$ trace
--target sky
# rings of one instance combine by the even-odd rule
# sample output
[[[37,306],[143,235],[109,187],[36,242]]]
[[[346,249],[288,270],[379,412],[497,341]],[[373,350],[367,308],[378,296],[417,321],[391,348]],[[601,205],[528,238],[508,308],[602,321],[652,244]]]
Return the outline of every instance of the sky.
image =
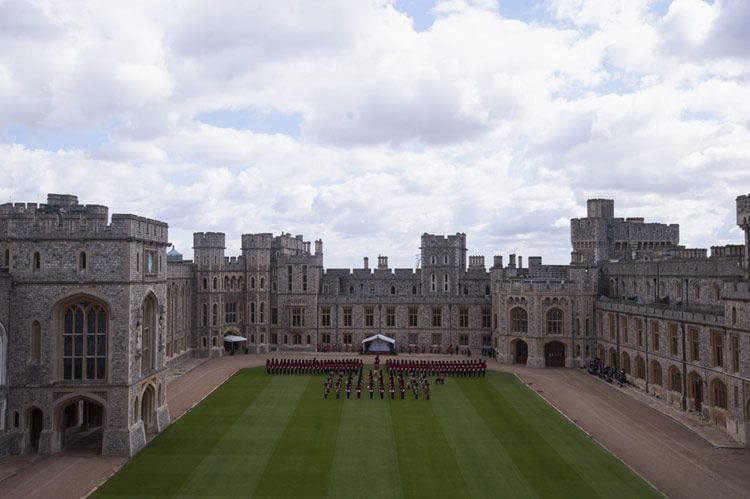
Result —
[[[132,213],[168,222],[171,243],[190,259],[193,231],[226,232],[227,256],[240,254],[240,234],[262,232],[303,234],[306,240],[324,239],[325,267],[361,267],[363,256],[388,255],[391,267],[412,268],[418,263],[420,235],[466,233],[469,255],[484,255],[489,266],[493,255],[543,256],[546,263],[570,262],[569,218],[585,216],[587,198],[614,198],[616,215],[680,224],[682,244],[694,248],[743,242],[735,221],[735,197],[750,192],[750,4],[745,0],[494,0],[331,0],[63,2],[0,0],[0,202],[43,202],[48,192],[76,194],[82,204],[106,204],[112,213]]]

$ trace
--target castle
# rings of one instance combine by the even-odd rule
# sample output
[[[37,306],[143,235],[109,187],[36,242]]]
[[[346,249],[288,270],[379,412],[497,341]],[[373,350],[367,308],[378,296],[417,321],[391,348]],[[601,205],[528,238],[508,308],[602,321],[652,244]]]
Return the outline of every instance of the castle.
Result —
[[[544,265],[541,257],[508,256],[495,256],[488,270],[483,256],[467,256],[466,235],[421,235],[421,265],[416,269],[391,269],[385,255],[371,268],[367,257],[359,269],[324,269],[322,241],[306,242],[301,235],[243,234],[241,255],[226,257],[224,233],[194,233],[194,260],[185,260],[168,242],[167,224],[136,215],[109,214],[106,206],[78,204],[77,196],[50,194],[45,204],[0,204],[0,453],[53,453],[84,439],[95,439],[104,455],[131,455],[171,422],[165,396],[167,368],[188,358],[224,355],[229,347],[233,353],[358,351],[363,338],[379,333],[395,339],[397,352],[489,355],[501,362],[540,367],[578,367],[597,357],[608,365],[625,371],[643,391],[717,425],[740,442],[750,443],[750,195],[736,198],[737,223],[745,233],[745,244],[690,250],[679,245],[679,226],[645,222],[642,218],[615,218],[613,200],[589,199],[585,218],[571,220],[571,264]]]

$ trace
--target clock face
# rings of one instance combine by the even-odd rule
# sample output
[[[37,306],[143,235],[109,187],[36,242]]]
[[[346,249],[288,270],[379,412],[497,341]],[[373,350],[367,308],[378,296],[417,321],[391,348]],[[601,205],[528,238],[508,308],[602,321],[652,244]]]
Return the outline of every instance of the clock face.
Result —
[[[152,252],[147,252],[146,255],[146,270],[149,274],[154,272],[154,253]]]

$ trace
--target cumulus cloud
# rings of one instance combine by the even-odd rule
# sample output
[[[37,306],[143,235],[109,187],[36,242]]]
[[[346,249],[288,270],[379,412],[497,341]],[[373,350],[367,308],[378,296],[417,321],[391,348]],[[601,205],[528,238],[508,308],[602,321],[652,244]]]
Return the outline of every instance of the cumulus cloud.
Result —
[[[731,214],[736,189],[750,184],[746,166],[750,155],[750,76],[747,2],[740,0],[630,0],[545,0],[529,10],[524,21],[504,18],[503,4],[490,0],[445,0],[432,3],[430,28],[415,32],[411,17],[387,0],[288,1],[154,2],[68,4],[43,0],[7,0],[0,4],[0,192],[5,199],[39,201],[49,192],[75,192],[83,202],[111,205],[112,210],[138,213],[170,222],[170,238],[188,258],[192,231],[227,231],[228,252],[238,253],[241,233],[287,231],[325,240],[327,266],[360,265],[362,255],[389,254],[392,266],[413,267],[421,233],[467,233],[470,254],[516,253],[545,255],[545,261],[565,263],[571,247],[565,219],[584,215],[586,197],[615,197],[619,215],[682,223],[683,242],[693,247],[737,240]],[[259,119],[292,116],[269,127],[257,126]]]

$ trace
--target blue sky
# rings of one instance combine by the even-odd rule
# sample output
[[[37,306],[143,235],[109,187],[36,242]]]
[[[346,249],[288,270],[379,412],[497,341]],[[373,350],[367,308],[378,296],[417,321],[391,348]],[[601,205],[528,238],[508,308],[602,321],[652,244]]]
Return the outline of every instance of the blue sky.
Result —
[[[733,222],[734,197],[750,191],[750,31],[750,2],[739,0],[533,0],[334,0],[325,3],[303,0],[104,4],[25,0],[0,1],[0,192],[5,200],[39,202],[50,192],[78,193],[81,202],[109,205],[112,212],[132,212],[169,222],[172,243],[189,258],[193,231],[226,231],[228,254],[238,254],[241,233],[286,231],[324,240],[327,267],[359,267],[363,256],[389,255],[393,267],[413,267],[421,233],[467,233],[470,254],[542,255],[548,262],[567,263],[570,251],[569,218],[583,216],[587,197],[615,198],[617,214],[680,224],[683,244],[702,247],[739,242],[742,237]]]

